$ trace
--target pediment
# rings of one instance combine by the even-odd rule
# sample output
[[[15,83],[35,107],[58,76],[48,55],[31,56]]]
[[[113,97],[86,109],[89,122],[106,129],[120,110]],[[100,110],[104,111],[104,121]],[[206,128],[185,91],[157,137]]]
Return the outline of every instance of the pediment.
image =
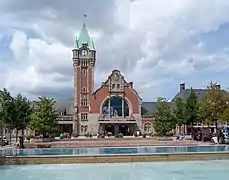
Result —
[[[104,83],[109,86],[109,90],[115,92],[124,92],[124,88],[127,84],[128,85],[124,78],[124,77],[119,70],[113,70],[111,74],[108,78],[108,80]]]

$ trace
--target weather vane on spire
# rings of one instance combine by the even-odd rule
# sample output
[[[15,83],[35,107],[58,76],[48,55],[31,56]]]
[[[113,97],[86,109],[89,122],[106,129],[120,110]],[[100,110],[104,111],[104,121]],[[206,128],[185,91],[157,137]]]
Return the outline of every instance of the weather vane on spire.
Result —
[[[86,25],[86,21],[87,15],[85,12],[84,17],[84,25]]]

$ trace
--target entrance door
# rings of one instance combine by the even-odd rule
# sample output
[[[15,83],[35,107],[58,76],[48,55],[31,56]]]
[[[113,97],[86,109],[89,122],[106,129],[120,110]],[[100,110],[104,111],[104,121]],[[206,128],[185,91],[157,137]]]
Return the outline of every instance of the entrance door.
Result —
[[[129,127],[127,125],[123,124],[119,126],[119,133],[122,133],[124,137],[125,136],[128,136],[129,134]]]
[[[60,133],[67,133],[72,134],[72,124],[62,124],[58,126],[60,127]]]
[[[109,125],[105,125],[105,133],[111,132],[114,137],[115,134],[115,129],[113,125],[111,124],[107,124]]]

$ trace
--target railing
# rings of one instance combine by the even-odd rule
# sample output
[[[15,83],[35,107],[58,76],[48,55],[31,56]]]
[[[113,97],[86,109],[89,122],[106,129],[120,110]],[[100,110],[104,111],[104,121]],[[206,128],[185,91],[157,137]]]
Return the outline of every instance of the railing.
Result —
[[[71,116],[60,116],[56,119],[59,121],[73,121],[73,117]]]
[[[99,117],[99,121],[108,122],[124,122],[122,121],[129,122],[135,122],[136,120],[133,115],[131,116],[124,116],[126,117],[118,116],[112,116],[106,115],[102,115]]]

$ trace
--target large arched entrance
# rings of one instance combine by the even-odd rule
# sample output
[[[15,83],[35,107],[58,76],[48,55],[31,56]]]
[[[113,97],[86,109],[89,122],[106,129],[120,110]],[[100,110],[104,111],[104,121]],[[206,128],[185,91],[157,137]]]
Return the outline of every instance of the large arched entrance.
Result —
[[[103,117],[112,117],[129,116],[129,107],[127,102],[124,98],[117,96],[113,96],[115,97],[108,98],[104,103],[102,107],[102,111],[101,113]]]
[[[129,128],[126,124],[122,124],[120,125],[119,126],[119,133],[121,133],[125,136],[128,136],[129,134]]]
[[[109,132],[113,134],[111,135],[115,135],[115,129],[113,125],[111,124],[107,124],[109,125],[105,125],[104,129],[106,134],[107,133]]]

